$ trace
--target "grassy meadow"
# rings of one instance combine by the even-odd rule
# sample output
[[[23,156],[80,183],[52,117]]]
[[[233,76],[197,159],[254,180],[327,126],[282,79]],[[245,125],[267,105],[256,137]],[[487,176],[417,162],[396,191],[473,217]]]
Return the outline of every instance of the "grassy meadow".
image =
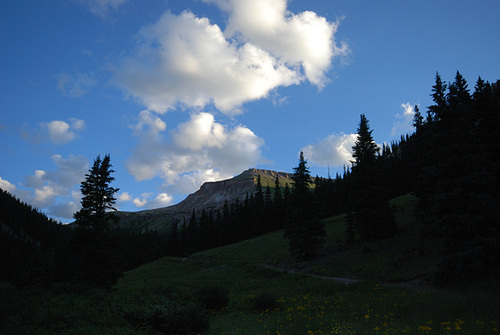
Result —
[[[199,333],[210,335],[234,334],[498,334],[500,318],[499,287],[497,280],[469,283],[443,288],[432,284],[433,274],[439,261],[440,240],[426,240],[421,234],[412,212],[415,204],[414,197],[406,196],[393,200],[392,205],[401,230],[395,238],[364,244],[344,244],[344,223],[343,215],[325,220],[328,234],[325,254],[312,262],[296,263],[287,256],[287,242],[280,231],[232,245],[198,253],[186,259],[164,258],[128,272],[111,291],[83,290],[79,293],[75,287],[58,286],[51,290],[33,289],[17,289],[8,284],[0,284],[0,334],[176,334],[162,320],[178,320],[179,329],[188,329],[181,319],[187,314],[191,315],[191,322],[201,324]],[[200,292],[210,292],[220,307],[203,309],[195,298]],[[342,277],[361,280],[347,285],[325,277]]]

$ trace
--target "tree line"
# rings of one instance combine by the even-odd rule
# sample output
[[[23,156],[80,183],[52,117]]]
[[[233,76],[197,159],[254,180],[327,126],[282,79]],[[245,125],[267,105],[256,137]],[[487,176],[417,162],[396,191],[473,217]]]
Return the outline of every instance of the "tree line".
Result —
[[[321,219],[345,213],[346,244],[393,237],[399,231],[387,200],[411,192],[419,198],[417,216],[424,224],[423,237],[441,239],[446,243],[438,277],[444,281],[493,275],[498,272],[495,265],[500,259],[498,170],[500,99],[500,81],[491,84],[479,78],[472,94],[463,76],[458,71],[452,83],[445,83],[437,73],[432,91],[433,105],[429,106],[424,116],[415,105],[414,133],[402,135],[400,140],[379,147],[374,140],[367,116],[362,113],[358,126],[352,164],[334,178],[312,177],[302,152],[293,174],[291,185],[281,186],[278,177],[273,185],[262,185],[258,176],[254,192],[247,195],[244,200],[226,201],[220,211],[207,208],[194,210],[190,217],[180,222],[165,222],[173,228],[167,233],[152,232],[136,233],[109,229],[116,219],[111,212],[115,201],[114,195],[118,190],[109,185],[113,180],[109,155],[97,158],[81,186],[83,208],[74,215],[79,228],[71,230],[64,228],[2,191],[1,232],[2,279],[30,278],[28,263],[37,263],[48,279],[96,282],[100,285],[112,285],[123,271],[166,255],[186,256],[199,251],[232,243],[281,229],[289,242],[290,254],[298,259],[310,259],[321,253],[325,238],[325,228]],[[4,209],[11,207],[21,207],[18,214]]]

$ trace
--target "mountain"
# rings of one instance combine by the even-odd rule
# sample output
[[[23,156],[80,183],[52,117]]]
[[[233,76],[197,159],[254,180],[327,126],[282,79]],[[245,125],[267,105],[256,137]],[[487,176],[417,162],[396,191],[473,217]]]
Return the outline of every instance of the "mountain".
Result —
[[[138,231],[153,230],[164,231],[169,229],[174,222],[180,222],[185,218],[187,221],[191,215],[193,210],[199,212],[204,209],[210,209],[217,210],[222,208],[226,200],[230,204],[237,199],[243,201],[247,195],[251,194],[255,191],[255,187],[259,174],[261,179],[261,185],[265,188],[268,184],[272,189],[274,187],[276,176],[279,176],[281,186],[292,185],[291,173],[280,172],[252,168],[243,172],[239,175],[230,179],[220,181],[204,183],[199,190],[191,194],[178,204],[166,207],[136,212],[117,212],[116,215],[120,218],[116,228]]]

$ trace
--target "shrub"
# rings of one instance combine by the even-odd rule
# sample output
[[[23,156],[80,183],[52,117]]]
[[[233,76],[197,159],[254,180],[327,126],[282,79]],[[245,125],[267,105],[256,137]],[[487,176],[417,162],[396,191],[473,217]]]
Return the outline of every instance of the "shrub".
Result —
[[[137,297],[133,297],[128,303],[123,306],[123,313],[125,318],[135,327],[149,331],[153,331],[165,334],[181,334],[200,333],[208,329],[209,323],[207,310],[196,301],[186,296],[172,295],[168,297],[159,295],[150,294],[145,296]]]
[[[274,294],[270,293],[262,293],[255,297],[255,298],[253,302],[252,307],[254,311],[260,311],[273,310],[279,307],[277,300]]]
[[[227,289],[221,287],[213,286],[212,287],[208,287],[201,289],[196,292],[196,296],[201,303],[209,310],[221,310],[227,307],[229,303],[229,297]]]

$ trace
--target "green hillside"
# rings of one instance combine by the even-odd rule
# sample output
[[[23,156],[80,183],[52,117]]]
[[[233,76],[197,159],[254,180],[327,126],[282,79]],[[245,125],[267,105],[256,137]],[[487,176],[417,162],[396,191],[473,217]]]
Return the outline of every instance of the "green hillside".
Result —
[[[186,334],[202,333],[208,335],[231,334],[495,334],[498,330],[500,304],[497,298],[500,291],[497,281],[478,281],[440,289],[431,282],[440,258],[440,240],[429,240],[421,236],[419,227],[414,217],[415,197],[408,195],[390,201],[401,231],[393,238],[362,244],[344,245],[344,216],[338,216],[325,220],[328,236],[324,255],[308,263],[295,263],[288,255],[288,245],[281,231],[219,248],[200,252],[188,258],[164,258],[127,272],[111,291],[89,290],[75,286],[57,285],[49,290],[41,288],[21,289],[0,282],[0,331],[10,334]],[[220,307],[205,310],[201,301],[208,301]],[[344,284],[342,278],[355,279],[356,283]]]
[[[395,199],[391,202],[401,231],[395,238],[373,242],[362,247],[355,244],[347,246],[343,244],[344,230],[343,215],[326,220],[328,233],[326,254],[313,262],[296,264],[287,256],[287,244],[280,231],[257,238],[219,248],[198,253],[186,259],[165,258],[127,273],[117,286],[117,294],[131,294],[164,287],[194,290],[213,285],[229,289],[229,306],[223,311],[213,312],[210,318],[210,329],[206,334],[337,334],[394,334],[398,333],[421,334],[433,333],[440,334],[460,333],[477,334],[488,334],[494,332],[500,309],[498,301],[483,288],[487,286],[490,293],[499,293],[498,286],[482,282],[467,286],[467,294],[461,291],[466,288],[440,289],[430,284],[440,258],[439,254],[440,240],[428,241],[421,237],[413,215],[416,199],[409,195]],[[264,297],[272,297],[276,303],[272,308],[257,312],[253,310],[255,301]],[[355,284],[346,285],[322,277],[344,277],[363,280]]]

